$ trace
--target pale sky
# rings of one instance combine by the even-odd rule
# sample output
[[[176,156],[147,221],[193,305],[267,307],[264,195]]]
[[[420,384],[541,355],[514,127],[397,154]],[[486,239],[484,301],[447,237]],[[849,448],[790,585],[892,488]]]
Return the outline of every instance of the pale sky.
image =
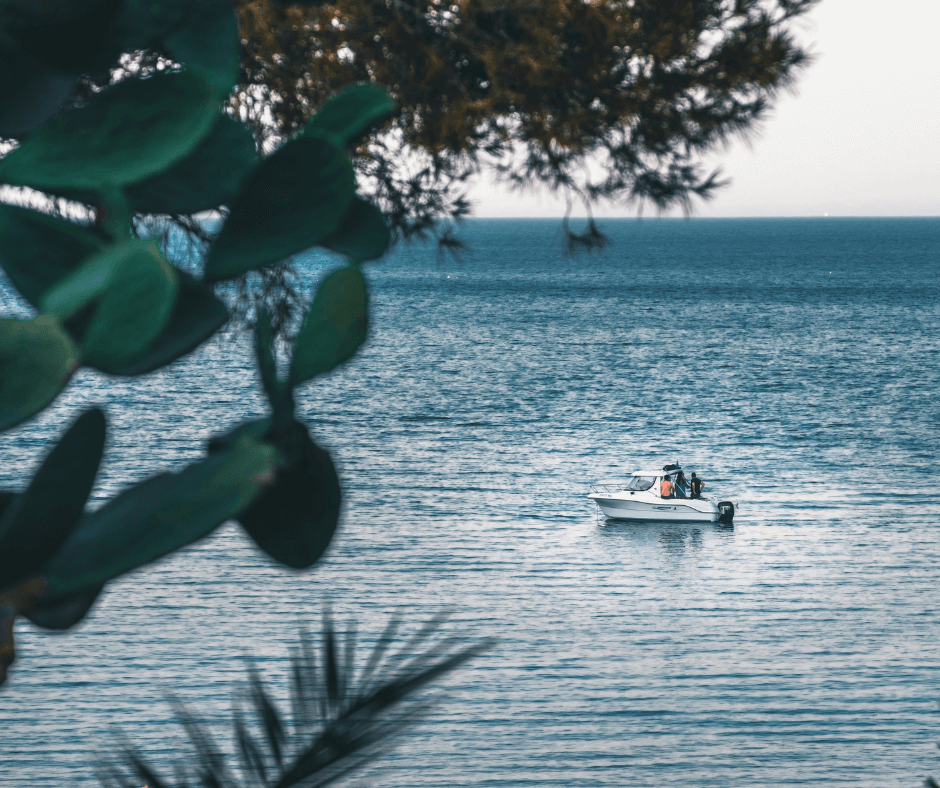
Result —
[[[799,33],[817,59],[800,77],[793,94],[783,94],[756,134],[748,141],[736,140],[727,150],[710,157],[732,181],[709,203],[697,203],[694,215],[703,217],[778,216],[940,216],[940,8],[940,0],[825,0],[799,24]],[[565,205],[550,195],[521,195],[490,183],[481,183],[472,190],[476,216],[562,216]],[[636,210],[609,208],[596,211],[597,216],[634,216]]]

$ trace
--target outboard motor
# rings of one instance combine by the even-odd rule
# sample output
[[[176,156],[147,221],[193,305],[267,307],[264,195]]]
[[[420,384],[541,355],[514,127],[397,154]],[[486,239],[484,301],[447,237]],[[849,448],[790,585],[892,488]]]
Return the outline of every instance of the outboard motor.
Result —
[[[729,501],[721,501],[717,504],[720,514],[718,521],[725,524],[732,524],[735,510],[735,507],[733,503]]]

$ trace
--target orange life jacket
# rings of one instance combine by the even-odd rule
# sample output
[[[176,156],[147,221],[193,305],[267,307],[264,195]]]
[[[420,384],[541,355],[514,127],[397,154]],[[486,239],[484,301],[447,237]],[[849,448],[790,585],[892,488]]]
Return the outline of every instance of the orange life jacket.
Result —
[[[664,498],[668,498],[672,496],[673,490],[673,486],[672,482],[665,478],[661,483],[661,496]]]

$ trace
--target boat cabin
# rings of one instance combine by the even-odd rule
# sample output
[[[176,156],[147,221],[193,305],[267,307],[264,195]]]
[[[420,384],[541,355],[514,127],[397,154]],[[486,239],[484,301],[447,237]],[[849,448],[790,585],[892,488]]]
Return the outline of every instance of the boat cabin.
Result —
[[[595,492],[605,491],[609,493],[618,492],[647,492],[657,497],[661,495],[661,483],[664,477],[668,474],[674,484],[677,498],[690,498],[689,481],[682,468],[676,465],[670,465],[662,469],[637,471],[631,475],[631,479],[626,482],[603,482],[597,485],[591,485]]]
[[[680,467],[668,466],[669,469],[643,470],[633,473],[630,480],[622,489],[629,492],[647,492],[660,497],[661,483],[668,473],[673,484],[676,498],[686,498],[691,497],[687,478],[684,472]]]

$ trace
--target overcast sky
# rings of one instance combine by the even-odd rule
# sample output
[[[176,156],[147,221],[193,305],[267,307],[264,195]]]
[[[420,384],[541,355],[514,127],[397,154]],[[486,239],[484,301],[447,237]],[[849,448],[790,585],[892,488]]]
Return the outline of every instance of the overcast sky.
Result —
[[[817,58],[799,80],[794,94],[784,94],[752,140],[736,142],[712,158],[732,180],[710,203],[697,203],[696,216],[940,216],[940,45],[940,0],[825,0],[799,24],[799,34]],[[562,216],[565,206],[548,195],[522,195],[482,182],[472,190],[476,216]],[[597,210],[599,216],[634,216],[636,211],[617,208]]]

